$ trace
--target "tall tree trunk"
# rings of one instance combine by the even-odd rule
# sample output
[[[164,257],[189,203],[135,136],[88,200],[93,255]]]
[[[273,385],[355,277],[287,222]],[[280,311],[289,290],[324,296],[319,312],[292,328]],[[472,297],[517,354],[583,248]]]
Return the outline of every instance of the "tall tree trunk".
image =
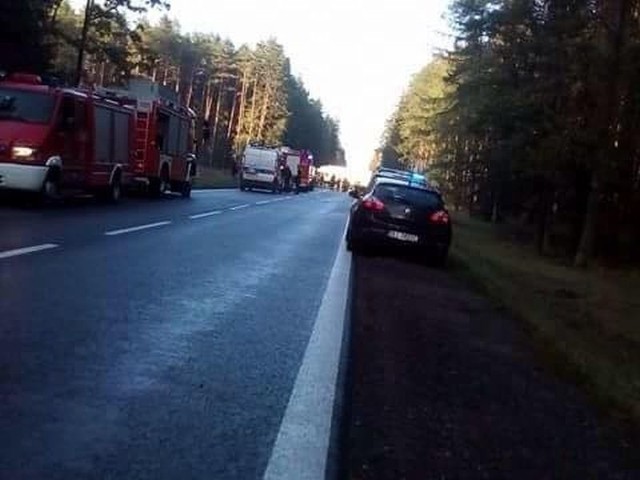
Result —
[[[270,98],[270,90],[266,87],[262,106],[261,111],[258,130],[258,135],[257,135],[260,140],[264,140],[263,135],[264,131],[264,127],[268,110]]]
[[[497,224],[500,218],[499,205],[499,196],[498,192],[494,192],[492,196],[491,222],[491,223]]]
[[[228,144],[231,141],[233,129],[235,121],[236,115],[236,111],[238,104],[238,92],[234,92],[232,105],[230,113],[227,131],[226,136],[226,140]]]
[[[547,211],[545,221],[545,228],[542,243],[542,252],[547,254],[552,253],[553,245],[553,230],[554,222],[558,207],[555,187],[552,186],[551,191],[550,189],[547,205],[546,203]]]
[[[212,135],[214,152],[217,146],[217,141],[218,129],[220,117],[220,109],[222,101],[222,98],[224,90],[224,80],[222,80],[219,87],[217,96],[216,100],[216,104],[214,120]]]
[[[188,85],[187,92],[185,98],[185,105],[189,106],[190,108],[191,104],[192,96],[193,96],[194,82],[193,78],[192,78]]]
[[[163,72],[163,76],[162,85],[165,86],[167,85],[167,81],[169,69],[169,67],[168,63],[165,63],[165,64]]]
[[[100,68],[98,76],[97,84],[100,86],[104,86],[105,85],[106,65],[106,60],[105,62],[104,60],[100,62]]]
[[[84,65],[84,58],[88,36],[94,0],[87,0],[85,7],[85,14],[78,51],[76,69],[75,84],[80,86]]]
[[[591,178],[589,196],[588,194],[586,209],[582,231],[577,251],[575,256],[574,263],[577,267],[586,267],[591,258],[594,250],[595,230],[599,205],[599,198],[600,194],[599,179],[594,171]]]
[[[542,255],[550,251],[551,241],[551,228],[552,222],[554,190],[549,180],[545,178],[542,181],[540,193],[535,212],[536,228],[535,243],[537,252]]]
[[[51,32],[52,31],[57,20],[57,16],[61,5],[62,4],[62,0],[55,0],[52,8],[51,15],[49,19],[48,26],[49,32]]]
[[[215,97],[215,85],[210,83],[208,86],[208,89],[205,109],[206,117],[209,121],[211,121],[213,114],[214,103]]]
[[[253,83],[252,102],[250,115],[249,122],[250,120],[248,136],[248,140],[251,141],[253,137],[255,113],[255,109],[257,100],[257,78]]]
[[[238,119],[236,129],[236,135],[242,131],[245,114],[246,102],[246,98],[248,91],[248,69],[245,69],[243,73],[241,92],[240,99],[240,103],[238,115]]]
[[[596,156],[591,175],[590,188],[582,231],[576,254],[574,260],[574,264],[579,267],[585,267],[593,255],[595,243],[595,231],[600,201],[600,188],[601,178],[607,165],[607,160],[611,155],[611,151],[613,144],[613,128],[614,120],[618,110],[622,57],[624,42],[632,5],[632,0],[619,0],[608,2],[601,2],[601,8],[603,9],[604,21],[610,20],[610,25],[602,25],[604,42],[610,44],[608,49],[612,53],[608,57],[609,61],[606,67],[608,82],[602,97],[601,118],[598,138],[602,146]],[[612,38],[609,40],[609,31],[611,31]]]
[[[178,66],[177,70],[176,75],[175,91],[179,96],[180,94],[180,90],[182,83],[182,67]]]

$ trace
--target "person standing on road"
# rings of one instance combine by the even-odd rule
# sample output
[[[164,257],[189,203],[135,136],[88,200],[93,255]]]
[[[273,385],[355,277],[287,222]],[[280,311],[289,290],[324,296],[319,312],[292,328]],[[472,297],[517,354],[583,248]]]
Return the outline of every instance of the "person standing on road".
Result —
[[[300,190],[300,172],[298,169],[298,173],[297,173],[294,178],[295,184],[295,193],[298,194]]]
[[[286,192],[292,191],[291,190],[291,186],[292,172],[288,164],[285,163],[282,169],[282,175],[284,183],[284,188]]]
[[[238,167],[238,161],[235,157],[235,155],[232,155],[231,159],[232,163],[231,167],[233,179],[237,177],[239,168]]]

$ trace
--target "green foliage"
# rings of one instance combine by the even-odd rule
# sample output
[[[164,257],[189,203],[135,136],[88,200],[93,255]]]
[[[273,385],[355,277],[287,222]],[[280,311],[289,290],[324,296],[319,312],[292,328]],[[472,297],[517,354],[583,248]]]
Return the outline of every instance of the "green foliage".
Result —
[[[289,117],[288,115],[284,141],[286,145],[299,149],[305,148],[313,151],[319,164],[337,164],[336,154],[341,148],[339,137],[339,124],[331,116],[324,114],[321,103],[311,98],[301,79],[289,75],[287,82]]]
[[[83,51],[81,83],[94,86],[123,85],[131,76],[145,76],[176,91],[184,103],[194,109],[198,115],[199,155],[210,163],[228,166],[231,151],[239,152],[250,142],[278,145],[283,143],[295,148],[305,148],[313,151],[319,163],[336,163],[341,153],[338,122],[324,113],[320,102],[310,97],[301,80],[292,76],[288,59],[282,46],[274,39],[260,42],[253,48],[244,45],[237,48],[228,40],[212,34],[183,34],[175,21],[164,15],[155,26],[143,18],[135,25],[125,16],[126,12],[143,13],[150,7],[168,7],[168,2],[161,0],[89,0],[87,10],[75,12],[67,0],[32,0],[21,2],[0,0],[0,38],[3,54],[0,58],[0,69],[26,70],[53,74],[72,85],[77,79],[78,52]],[[210,133],[209,139],[205,141],[203,134],[207,127]]]
[[[229,166],[231,151],[240,152],[250,141],[272,145],[285,144],[295,148],[311,149],[320,163],[335,163],[340,150],[339,125],[334,119],[324,113],[320,102],[310,97],[300,80],[292,76],[288,59],[282,46],[273,39],[258,43],[254,49],[242,44],[238,49],[228,40],[213,34],[183,34],[178,23],[164,15],[155,26],[144,19],[133,25],[125,19],[124,11],[143,12],[148,7],[168,5],[161,1],[139,1],[109,0],[90,4],[89,29],[85,46],[83,83],[97,86],[124,84],[130,76],[144,76],[175,90],[183,102],[195,110],[198,116],[199,156],[212,166]],[[51,71],[72,84],[76,74],[77,53],[80,46],[85,13],[73,11],[67,0],[54,0],[48,11],[49,25],[48,36],[54,53]],[[207,140],[202,136],[206,128],[210,133]]]
[[[523,0],[455,0],[449,10],[456,38],[453,50],[436,59],[414,77],[387,126],[382,144],[397,151],[408,166],[429,169],[456,208],[464,205],[496,221],[512,216],[534,227],[539,250],[576,253],[576,262],[583,265],[596,248],[603,253],[640,236],[634,220],[640,212],[640,182],[639,155],[640,99],[635,86],[640,70],[640,3],[636,0],[614,0],[605,3],[586,0],[553,0],[542,2]],[[607,220],[613,211],[617,220],[613,226]]]
[[[435,160],[439,152],[434,148],[437,144],[437,126],[440,116],[447,104],[448,85],[444,81],[448,74],[449,64],[445,58],[437,58],[416,75],[411,83],[407,92],[402,99],[394,122],[391,136],[398,152],[404,158],[415,168],[424,169]]]
[[[48,67],[49,49],[45,36],[49,11],[52,6],[52,0],[0,0],[0,70],[9,71],[21,71],[40,72]]]

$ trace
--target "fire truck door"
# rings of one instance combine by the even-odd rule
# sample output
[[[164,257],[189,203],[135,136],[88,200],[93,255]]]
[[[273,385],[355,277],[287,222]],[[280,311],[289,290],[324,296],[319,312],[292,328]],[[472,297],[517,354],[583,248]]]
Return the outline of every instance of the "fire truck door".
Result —
[[[86,102],[81,99],[77,99],[70,96],[65,96],[62,103],[60,123],[60,130],[62,142],[61,156],[63,168],[62,171],[62,180],[64,185],[70,187],[76,187],[82,185],[86,177],[86,173],[85,169],[87,161],[88,131],[86,121]]]

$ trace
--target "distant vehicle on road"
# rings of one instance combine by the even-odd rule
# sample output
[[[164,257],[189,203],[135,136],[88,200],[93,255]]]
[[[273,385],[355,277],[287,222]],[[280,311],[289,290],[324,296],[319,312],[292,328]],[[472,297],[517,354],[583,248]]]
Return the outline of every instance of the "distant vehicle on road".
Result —
[[[322,182],[326,187],[335,188],[336,183],[348,178],[348,173],[347,168],[343,166],[331,165],[324,165],[317,168],[317,175],[321,178]],[[333,187],[331,184],[333,179]]]
[[[253,146],[247,146],[242,157],[242,166],[240,174],[239,186],[242,191],[249,189],[265,189],[270,190],[274,193],[282,191],[282,184],[279,172],[279,153],[277,149]]]
[[[284,186],[284,191],[290,191],[295,188],[297,192],[300,177],[299,176],[301,172],[302,152],[286,147],[281,147],[279,150],[281,156],[280,160],[283,167],[287,166],[291,174],[291,182],[286,182]]]
[[[347,249],[356,252],[367,249],[393,247],[428,258],[438,265],[443,265],[446,261],[452,236],[450,218],[440,194],[431,188],[421,185],[417,185],[406,179],[379,177],[364,196],[360,196],[357,190],[352,190],[351,194],[356,200],[352,207],[346,237]]]
[[[302,150],[300,153],[300,161],[298,167],[298,182],[297,187],[299,191],[306,192],[313,191],[315,186],[315,177],[316,173],[313,154],[308,150]]]
[[[0,82],[0,189],[14,190],[38,193],[50,198],[59,198],[63,193],[90,192],[101,194],[114,202],[119,200],[124,186],[130,182],[133,153],[134,112],[132,108],[88,90],[55,88],[43,85],[39,76],[24,74],[14,74]]]
[[[414,185],[418,186],[429,187],[430,183],[426,175],[408,170],[401,170],[382,167],[375,171],[370,180],[368,188],[370,190],[379,178],[384,178],[395,179],[409,182]]]

